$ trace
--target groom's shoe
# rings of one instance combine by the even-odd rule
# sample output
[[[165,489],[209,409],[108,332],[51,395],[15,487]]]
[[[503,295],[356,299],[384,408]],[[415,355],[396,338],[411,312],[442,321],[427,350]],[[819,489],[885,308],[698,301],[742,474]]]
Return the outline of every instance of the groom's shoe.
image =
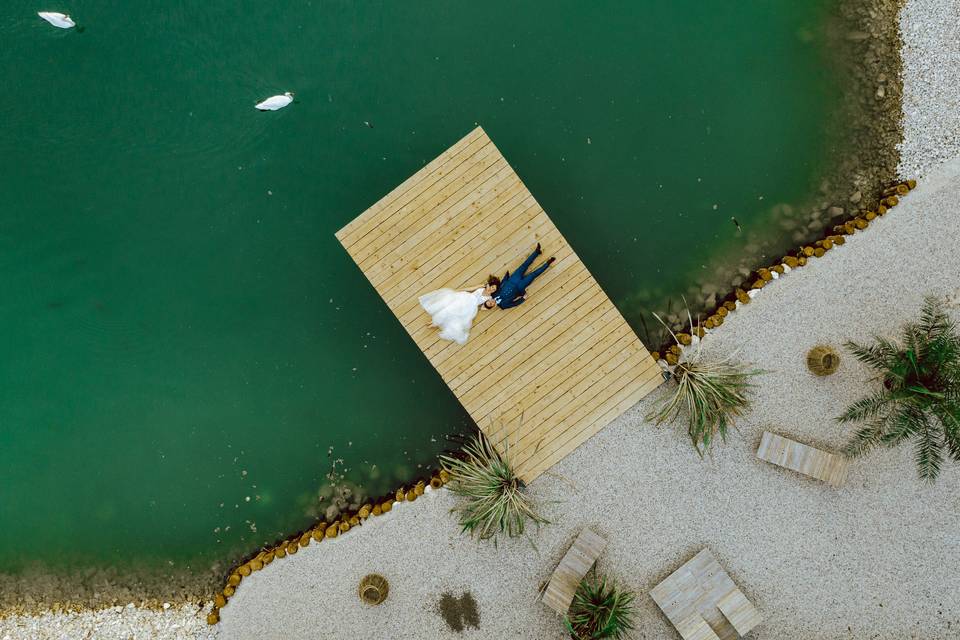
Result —
[[[541,245],[538,241],[537,247],[536,245],[535,253],[539,254],[542,253]]]
[[[545,264],[550,265],[557,259],[554,257],[550,257]]]

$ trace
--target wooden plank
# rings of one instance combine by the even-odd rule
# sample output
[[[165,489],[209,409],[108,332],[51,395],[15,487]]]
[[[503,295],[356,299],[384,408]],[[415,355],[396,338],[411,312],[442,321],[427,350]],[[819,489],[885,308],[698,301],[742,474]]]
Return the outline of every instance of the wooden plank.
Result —
[[[418,188],[424,188],[430,184],[429,178],[453,159],[473,142],[486,137],[481,128],[477,127],[466,135],[436,158],[427,164],[415,174],[403,182],[359,216],[346,225],[334,235],[344,244],[352,244],[380,220],[386,217],[384,210],[394,204],[401,197],[414,197],[418,192]]]
[[[509,406],[505,404],[506,399],[502,395],[492,399],[485,417],[499,422],[503,425],[502,429],[491,428],[489,436],[498,438],[507,437],[513,445],[522,439],[515,432],[521,428],[525,437],[536,436],[539,426],[545,423],[552,426],[562,421],[550,419],[572,405],[568,400],[588,390],[605,377],[608,372],[619,367],[629,354],[624,348],[630,344],[631,334],[621,326],[612,323],[598,328],[588,327],[576,335],[565,348],[557,349],[542,360],[543,366],[529,373],[518,381],[526,393],[514,393]],[[538,382],[537,375],[545,368],[553,373]],[[602,360],[605,364],[599,368],[585,366],[596,360]],[[603,331],[603,336],[597,336],[597,331]],[[527,416],[521,421],[521,415]]]
[[[474,264],[484,258],[484,251],[489,251],[492,237],[502,234],[510,235],[521,228],[528,221],[525,215],[536,204],[520,183],[515,194],[506,198],[509,192],[502,194],[504,198],[497,209],[491,211],[490,216],[497,221],[496,225],[477,220],[475,216],[470,218],[474,226],[455,229],[456,239],[452,241],[447,239],[446,250],[460,256],[464,264]],[[434,250],[431,254],[421,250],[417,259],[406,261],[393,267],[392,272],[374,285],[384,291],[384,298],[392,307],[397,299],[408,299],[416,296],[425,285],[432,282],[445,283],[449,281],[447,274],[451,269],[463,268],[460,262],[448,263],[441,261],[446,252]],[[464,288],[477,284],[464,282]],[[449,230],[442,230],[449,235]]]
[[[632,353],[633,335],[628,326],[611,321],[618,316],[601,304],[599,308],[608,325],[599,327],[587,326],[571,340],[565,340],[561,335],[555,343],[557,356],[550,354],[535,359],[530,357],[532,372],[519,369],[520,376],[512,376],[511,382],[521,382],[526,385],[536,382],[535,394],[542,400],[541,404],[549,405],[544,411],[561,409],[566,403],[561,400],[568,393],[564,383],[577,383],[584,378],[590,378],[590,382],[573,392],[582,392],[620,365],[622,358],[613,361],[603,352],[611,342],[621,341],[621,354],[626,357]],[[591,358],[603,357],[603,365],[595,364],[589,367]],[[503,397],[494,397],[496,406],[505,406]],[[518,402],[525,397],[514,394],[513,401]],[[593,300],[583,306],[595,304],[595,295]],[[553,413],[542,413],[544,419]],[[525,407],[531,407],[533,403],[526,403]],[[544,375],[549,370],[550,376]],[[527,423],[532,426],[536,423]]]
[[[526,448],[522,450],[515,465],[516,473],[521,477],[537,477],[608,424],[618,415],[634,404],[656,386],[658,383],[633,389],[627,388],[622,389],[612,398],[597,397],[595,405],[604,400],[616,407],[616,415],[609,416],[610,410],[603,411],[604,407],[595,406],[586,414],[569,418],[568,424],[553,425],[543,430],[543,435],[539,438],[526,439]]]
[[[581,582],[606,546],[607,542],[603,537],[588,529],[583,529],[553,572],[542,597],[543,602],[561,616],[566,614]]]
[[[524,332],[506,330],[514,328],[509,321],[493,344],[506,347],[511,353],[511,360],[504,366],[488,367],[456,389],[459,396],[468,410],[479,409],[474,402],[496,402],[502,399],[502,394],[512,394],[515,387],[532,366],[535,372],[543,371],[545,367],[544,358],[522,357],[532,346],[550,347],[542,344],[542,339],[549,331],[552,325],[545,321],[533,323],[526,323]],[[548,318],[553,319],[559,311],[583,297],[586,305],[596,293],[590,282],[588,271],[583,270],[568,281],[566,290],[551,302],[542,315],[531,310],[531,314],[539,319]],[[573,322],[563,322],[568,328]],[[565,314],[562,319],[567,320],[570,316]]]
[[[498,332],[524,324],[530,312],[524,308],[529,305],[525,304],[519,307],[505,311],[497,308],[490,310],[481,310],[474,324],[476,340],[470,345],[471,349],[464,349],[454,343],[440,339],[435,329],[423,324],[413,337],[420,344],[423,351],[446,380],[448,376],[447,372],[464,360],[480,355],[493,344],[504,340],[504,335]],[[562,262],[558,260],[551,268],[557,267],[553,277],[565,272],[570,280],[555,280],[545,277],[541,288],[536,290],[537,300],[542,301],[551,299],[581,282],[585,269],[574,261]],[[468,274],[478,281],[481,280],[484,272],[478,270]],[[414,316],[429,321],[417,304]],[[555,231],[541,237],[545,241],[552,241]]]
[[[845,456],[829,453],[764,430],[756,455],[760,459],[825,482],[838,488],[845,482],[848,468],[848,461]]]
[[[539,387],[530,388],[525,397],[520,397],[510,405],[501,407],[491,406],[487,415],[481,419],[481,424],[486,424],[485,432],[490,438],[529,448],[535,453],[542,447],[544,439],[552,432],[556,435],[561,428],[567,428],[571,423],[568,416],[557,416],[556,411],[546,412],[542,410],[542,404],[549,404],[552,399],[568,393],[578,385],[583,386],[582,378],[586,376],[594,382],[598,375],[591,369],[583,366],[584,361],[589,363],[592,358],[613,358],[618,365],[624,356],[616,351],[624,344],[618,327],[612,329],[604,328],[603,345],[608,345],[605,351],[596,350],[588,340],[593,335],[589,333],[577,336],[577,350],[572,353],[576,358],[567,368],[573,370],[579,367],[587,368],[586,372],[581,370],[573,371],[558,390],[551,390],[551,396],[545,401]],[[553,354],[553,358],[567,358],[566,354]]]
[[[336,237],[345,245],[354,245],[378,226],[386,222],[405,205],[420,196],[424,191],[443,178],[445,174],[470,158],[476,151],[489,143],[479,126],[450,148],[363,213],[337,232]],[[479,141],[479,148],[475,143]]]
[[[621,387],[612,383],[611,374],[616,372],[627,374],[620,377],[619,385],[629,385],[630,381],[641,375],[647,362],[645,353],[632,349],[631,341],[633,336],[621,327],[616,327],[614,331],[603,336],[594,336],[588,349],[579,353],[569,367],[559,367],[552,378],[544,379],[524,405],[524,409],[534,414],[523,427],[525,433],[533,435],[541,423],[571,425],[577,410],[588,410],[596,397],[603,403]],[[593,360],[598,364],[589,366]],[[505,412],[501,419],[509,415]]]
[[[515,361],[527,362],[534,358],[541,360],[548,369],[558,367],[558,356],[562,356],[566,350],[575,350],[598,329],[593,323],[598,323],[600,329],[612,330],[616,326],[605,322],[614,317],[604,299],[599,300],[592,289],[580,294],[572,303],[577,307],[575,315],[570,318],[571,322],[561,322],[551,318],[548,330],[542,335],[541,342],[525,339],[532,332],[528,329],[519,329],[511,338],[528,343],[521,352],[514,356]],[[484,351],[480,358],[457,362],[450,369],[451,378],[447,384],[460,395],[470,389],[469,384],[475,385],[484,379],[485,372],[492,372],[498,361],[513,345],[508,341],[500,341]],[[569,341],[562,345],[555,345],[558,340]],[[550,348],[563,346],[567,348]],[[518,397],[512,399],[520,401]]]
[[[450,235],[463,236],[462,228],[474,224],[476,217],[472,212],[479,206],[491,211],[491,215],[496,215],[497,210],[515,195],[524,191],[522,184],[511,178],[509,166],[501,169],[487,181],[477,186],[458,202],[441,212],[437,212],[436,218],[413,233],[405,233],[395,239],[390,247],[377,256],[379,264],[370,267],[366,272],[372,284],[383,292],[386,298],[392,294],[383,283],[392,275],[409,264],[419,262],[421,258],[427,259],[450,250]]]
[[[460,246],[451,246],[447,252],[436,254],[447,256],[447,260],[430,259],[435,266],[431,271],[414,274],[402,283],[403,289],[396,287],[390,293],[389,303],[396,311],[399,318],[412,318],[417,316],[420,308],[416,301],[418,296],[427,291],[452,283],[464,288],[485,283],[486,276],[494,272],[499,265],[514,257],[515,253],[525,247],[528,231],[535,222],[530,216],[536,205],[529,205],[526,198],[519,207],[515,207],[504,217],[503,226],[492,225],[467,240],[470,251],[459,252]],[[533,228],[535,233],[550,235],[552,230],[547,226],[541,224]],[[520,236],[525,240],[523,244],[513,236]],[[508,240],[503,240],[503,234],[508,234]],[[455,260],[448,259],[452,255],[458,256]],[[501,238],[499,245],[495,238]]]
[[[495,159],[490,143],[481,139],[465,147],[460,154],[440,169],[428,180],[418,183],[408,192],[404,194],[388,208],[382,216],[374,216],[367,220],[362,227],[356,230],[355,239],[351,241],[343,241],[342,244],[350,244],[358,250],[383,235],[385,231],[405,226],[415,222],[417,218],[408,216],[410,211],[417,211],[425,202],[434,197],[442,186],[449,186],[453,180],[472,168],[476,171],[475,161],[489,156]]]
[[[537,461],[545,456],[550,456],[586,431],[590,432],[582,439],[585,439],[607,424],[597,424],[611,403],[620,404],[639,392],[641,398],[648,392],[643,383],[645,372],[629,374],[618,380],[611,380],[610,371],[629,371],[632,365],[640,366],[642,355],[617,353],[618,349],[622,351],[624,342],[621,340],[610,347],[603,355],[614,361],[609,365],[604,365],[603,376],[590,376],[563,390],[560,399],[555,402],[559,408],[555,410],[542,410],[540,406],[532,406],[531,411],[532,415],[529,424],[520,425],[519,421],[515,421],[513,429],[523,429],[519,436],[514,430],[509,437],[512,444],[515,440],[522,446],[521,453],[512,459],[518,469],[536,465]],[[539,439],[548,440],[544,443],[534,444]]]
[[[523,477],[527,475],[537,476],[568,454],[648,394],[663,382],[662,376],[650,377],[644,372],[621,387],[617,376],[607,376],[606,380],[598,384],[618,389],[613,393],[605,392],[595,396],[590,403],[578,408],[571,414],[562,415],[562,421],[552,429],[547,443],[541,446],[529,445],[523,456],[517,464],[517,474]],[[556,416],[551,420],[558,420]]]
[[[499,249],[491,248],[491,258],[487,260],[478,259],[475,263],[459,265],[459,269],[454,276],[456,282],[464,282],[478,285],[486,276],[492,272],[494,267],[515,262],[517,253],[531,250],[536,242],[529,246],[529,235],[546,242],[559,241],[561,237],[556,229],[539,219],[532,219],[522,227],[522,233],[517,234],[521,238],[515,238],[505,241],[506,247]],[[423,317],[423,312],[418,303],[416,295],[402,301],[395,307],[394,312],[403,323],[411,323]],[[551,268],[555,273],[565,267],[559,260]],[[428,292],[435,283],[430,283],[431,286],[422,286],[417,295]],[[511,261],[507,262],[507,255],[513,256]],[[457,345],[446,345],[455,349]]]
[[[486,145],[471,162],[465,162],[454,170],[448,181],[440,181],[428,189],[417,199],[404,206],[389,221],[384,221],[352,248],[352,255],[355,261],[364,270],[389,251],[392,244],[403,239],[412,231],[419,231],[423,222],[435,220],[438,214],[454,204],[464,202],[472,191],[482,186],[492,175],[507,168],[506,162],[491,145]]]
[[[593,277],[485,133],[478,127],[336,234],[395,316],[483,431],[493,439],[510,440],[510,458],[516,457],[518,475],[528,483],[662,382],[658,367]],[[470,340],[464,346],[442,340],[417,302],[421,294],[444,287],[463,289],[481,284],[488,274],[513,270],[540,241],[545,252],[532,269],[552,254],[557,260],[530,288],[528,301],[510,310],[481,311],[473,323]]]
[[[762,617],[754,606],[739,589],[735,589],[717,601],[717,606],[725,617],[741,636],[745,635],[762,622]]]
[[[463,184],[460,189],[436,204],[429,214],[429,218],[401,232],[397,232],[364,262],[359,263],[375,287],[379,287],[385,274],[389,275],[402,267],[418,255],[434,256],[447,250],[451,235],[463,235],[456,227],[476,224],[476,216],[472,215],[472,209],[483,207],[493,214],[506,197],[523,191],[523,185],[517,180],[510,167],[503,162],[497,162],[489,167],[473,181]]]
[[[530,293],[531,299],[521,305],[507,310],[495,309],[481,315],[478,323],[483,332],[472,346],[471,352],[479,353],[491,343],[504,340],[501,332],[528,322],[532,322],[537,313],[535,309],[543,304],[547,304],[563,291],[567,291],[579,284],[587,272],[583,264],[567,255],[560,257],[541,278]],[[462,358],[468,357],[468,351],[459,348],[456,344],[439,340],[434,331],[429,338],[430,342],[423,351],[440,368],[452,366]],[[557,241],[560,237],[557,230],[553,229],[538,238],[547,244]],[[523,244],[517,243],[516,249],[522,251],[530,251],[525,241]],[[483,272],[478,270],[471,273],[474,278],[479,278]]]

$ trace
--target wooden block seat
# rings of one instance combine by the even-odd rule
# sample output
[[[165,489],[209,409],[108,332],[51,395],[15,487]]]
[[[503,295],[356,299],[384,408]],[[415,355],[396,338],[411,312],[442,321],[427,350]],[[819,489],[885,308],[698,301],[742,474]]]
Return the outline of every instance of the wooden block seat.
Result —
[[[704,548],[691,559],[649,591],[651,596],[684,640],[734,640],[754,627],[762,620],[760,614],[743,595],[728,575],[720,566],[708,548]]]
[[[562,559],[553,573],[542,597],[543,603],[562,616],[566,614],[572,602],[579,585],[604,549],[607,543],[605,538],[588,529],[583,529]]]
[[[739,589],[735,589],[718,601],[717,606],[724,616],[742,637],[760,623],[762,619],[758,611],[754,606]]]
[[[684,640],[721,640],[709,625],[701,616],[694,614],[679,622],[675,627]]]
[[[841,486],[846,478],[849,461],[845,456],[831,453],[800,443],[780,435],[764,431],[756,455],[760,459],[773,464],[784,467],[835,486]]]

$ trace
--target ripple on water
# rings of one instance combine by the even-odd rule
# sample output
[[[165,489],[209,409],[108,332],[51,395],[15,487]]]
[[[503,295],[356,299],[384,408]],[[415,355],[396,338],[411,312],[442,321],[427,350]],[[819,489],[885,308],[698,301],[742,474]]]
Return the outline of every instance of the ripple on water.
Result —
[[[115,306],[110,300],[116,296],[109,286],[111,275],[83,245],[52,237],[34,239],[29,252],[17,251],[2,263],[9,294],[0,303],[6,316],[29,325],[29,334],[36,342],[36,353],[46,359],[54,362],[68,352],[80,354],[92,364],[109,364],[114,367],[143,362],[158,351],[157,340],[144,315],[135,305]]]
[[[141,365],[149,360],[159,349],[154,335],[142,318],[129,317],[128,313],[111,308],[108,301],[93,299],[73,314],[73,320],[66,328],[74,334],[75,344],[83,347],[92,360],[120,368],[129,365]]]
[[[265,140],[289,117],[290,112],[270,114],[255,110],[254,105],[265,97],[291,89],[277,76],[276,63],[264,60],[250,39],[246,46],[238,47],[230,34],[224,34],[224,25],[233,22],[232,16],[215,11],[195,12],[182,7],[164,16],[164,46],[159,48],[162,59],[157,61],[168,69],[161,76],[167,86],[157,87],[158,94],[164,97],[165,113],[153,117],[163,118],[162,127],[145,127],[145,137],[137,143],[144,148],[174,154],[180,159],[219,161],[226,157],[247,157],[254,151],[263,152]],[[145,97],[144,108],[146,113],[154,112],[152,97]]]

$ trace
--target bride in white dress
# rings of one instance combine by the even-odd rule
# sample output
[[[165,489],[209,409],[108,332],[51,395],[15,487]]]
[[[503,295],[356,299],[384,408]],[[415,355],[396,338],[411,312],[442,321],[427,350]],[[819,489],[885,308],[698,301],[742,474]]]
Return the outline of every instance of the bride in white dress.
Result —
[[[492,276],[485,286],[472,291],[457,291],[446,288],[427,293],[419,298],[420,305],[431,316],[432,324],[440,329],[439,336],[443,339],[450,340],[462,345],[467,342],[472,323],[481,307],[490,309],[496,306],[491,299],[500,281]]]

